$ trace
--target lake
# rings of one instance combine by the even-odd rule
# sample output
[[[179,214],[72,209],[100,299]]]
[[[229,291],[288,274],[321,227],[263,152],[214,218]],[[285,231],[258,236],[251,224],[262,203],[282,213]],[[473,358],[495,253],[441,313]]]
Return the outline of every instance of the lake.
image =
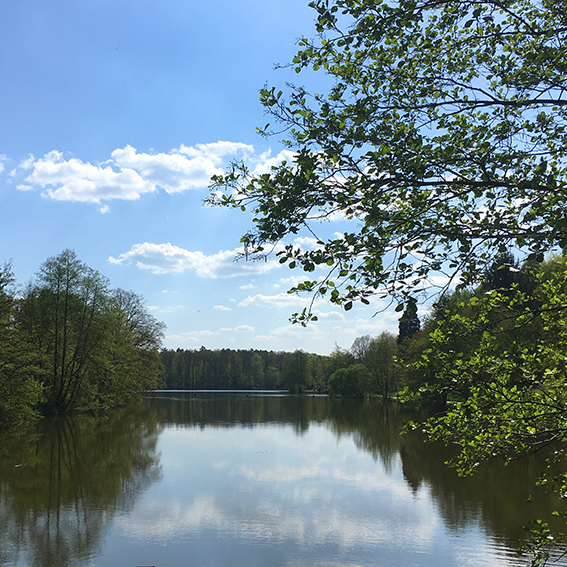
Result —
[[[278,394],[190,392],[161,392],[134,406],[114,411],[101,418],[84,416],[43,421],[24,436],[4,435],[0,443],[0,565],[14,567],[183,567],[284,567],[406,567],[505,566],[526,564],[515,551],[526,535],[522,527],[532,518],[546,517],[557,505],[553,498],[533,484],[545,466],[542,458],[524,459],[505,467],[499,462],[491,463],[472,478],[462,479],[442,463],[451,455],[444,447],[424,443],[418,433],[398,435],[403,421],[415,417],[394,404]]]

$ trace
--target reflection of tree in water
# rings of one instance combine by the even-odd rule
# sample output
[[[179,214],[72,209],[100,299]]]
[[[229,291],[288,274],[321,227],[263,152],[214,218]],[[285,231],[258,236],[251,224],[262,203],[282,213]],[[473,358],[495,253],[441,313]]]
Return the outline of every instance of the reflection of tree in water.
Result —
[[[415,491],[422,489],[429,490],[448,526],[456,530],[462,529],[467,523],[476,519],[483,525],[488,533],[500,535],[509,546],[516,547],[524,540],[527,534],[523,527],[532,519],[541,518],[560,530],[561,525],[559,519],[551,515],[551,511],[564,507],[555,496],[536,486],[536,481],[545,469],[545,456],[542,452],[505,465],[503,461],[495,460],[480,468],[474,476],[465,478],[458,477],[454,470],[442,464],[455,455],[455,450],[435,444],[425,444],[419,433],[402,436],[400,450],[405,478]],[[530,493],[534,498],[527,502]]]
[[[380,459],[386,471],[390,474],[394,462],[399,459],[401,423],[406,419],[400,413],[400,405],[371,401],[365,401],[353,399],[331,399],[329,405],[328,422],[331,429],[338,437],[348,434],[353,436],[354,443],[359,449],[369,452],[375,460]]]
[[[477,523],[492,537],[500,539],[513,549],[526,537],[522,526],[534,518],[543,518],[551,523],[559,521],[550,517],[550,511],[557,507],[551,496],[535,489],[535,480],[544,469],[542,456],[533,456],[505,467],[499,462],[491,463],[471,478],[459,478],[454,471],[443,463],[452,456],[452,451],[436,444],[425,444],[418,431],[399,436],[402,424],[409,420],[420,421],[427,416],[411,412],[398,404],[350,399],[345,400],[307,396],[261,396],[243,393],[169,393],[148,401],[158,411],[163,424],[197,427],[248,427],[265,423],[291,425],[300,436],[313,422],[323,424],[338,437],[351,435],[356,446],[381,462],[388,473],[394,472],[397,467],[401,468],[409,489],[416,494],[431,496],[450,530],[458,531],[471,524]],[[531,493],[535,494],[533,502],[525,503],[526,497]]]
[[[311,422],[322,422],[327,412],[328,399],[323,396],[256,395],[251,393],[237,392],[228,393],[210,392],[203,393],[183,392],[162,393],[148,401],[154,407],[159,409],[165,424],[182,424],[204,428],[208,426],[227,427],[236,425],[247,426],[264,423],[292,425],[298,434],[307,431]]]
[[[328,418],[331,428],[338,436],[350,433],[358,447],[381,461],[386,471],[391,472],[393,463],[401,461],[403,475],[413,493],[428,491],[449,528],[457,531],[475,522],[483,526],[487,533],[502,539],[510,548],[516,548],[525,539],[526,533],[522,527],[535,518],[542,518],[560,528],[560,521],[549,514],[560,505],[553,496],[536,487],[536,480],[545,469],[545,455],[534,455],[505,466],[501,461],[491,462],[470,478],[461,478],[445,462],[455,455],[453,449],[436,444],[425,443],[422,435],[418,431],[399,435],[403,424],[409,420],[420,421],[425,416],[408,412],[398,405],[367,402],[352,400],[336,401],[330,400]],[[531,502],[525,501],[531,493],[534,497]]]
[[[0,564],[20,562],[39,567],[66,567],[84,562],[99,549],[104,531],[115,516],[131,509],[140,493],[160,477],[159,456],[155,453],[159,430],[157,412],[142,404],[112,412],[105,419],[83,416],[63,419],[42,421],[33,432],[24,436],[5,437],[0,444]]]

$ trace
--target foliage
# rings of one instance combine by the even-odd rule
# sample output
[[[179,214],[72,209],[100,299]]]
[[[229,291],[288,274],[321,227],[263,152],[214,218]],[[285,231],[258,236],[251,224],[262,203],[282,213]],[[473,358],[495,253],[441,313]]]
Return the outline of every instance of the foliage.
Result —
[[[72,251],[66,249],[59,257],[49,259],[40,267],[37,283],[29,285],[18,305],[18,324],[25,332],[30,342],[41,355],[44,362],[42,370],[46,394],[46,408],[49,412],[66,413],[79,404],[93,368],[97,354],[103,349],[107,324],[106,309],[108,282],[100,274],[81,263]]]
[[[158,351],[164,326],[147,313],[141,299],[132,292],[110,291],[106,278],[77,259],[73,251],[65,250],[59,256],[49,259],[40,267],[36,281],[30,283],[16,299],[5,290],[12,278],[10,271],[4,267],[0,289],[0,412],[5,421],[32,417],[41,397],[41,411],[47,414],[65,414],[77,410],[95,410],[125,404],[147,389],[155,388],[160,384],[162,369]]]
[[[356,360],[352,352],[340,348],[336,343],[335,346],[329,357],[329,361],[328,372],[330,376],[337,370],[342,368],[346,368],[351,365],[355,363]]]
[[[367,382],[368,372],[367,368],[362,364],[355,364],[348,367],[337,370],[329,379],[328,385],[329,395],[333,396],[354,397],[363,397],[365,384]]]
[[[124,318],[124,323],[132,333],[134,338],[134,345],[139,348],[149,350],[160,349],[164,335],[165,324],[157,320],[146,308],[142,297],[132,291],[128,291],[118,288],[112,292],[112,298],[116,306]]]
[[[567,369],[565,357],[567,346],[567,326],[565,320],[567,305],[567,268],[563,262],[563,271],[548,276],[538,274],[537,307],[516,287],[511,294],[495,290],[486,295],[471,297],[464,309],[441,321],[431,336],[432,345],[418,365],[436,369],[437,386],[445,389],[455,400],[445,415],[430,422],[431,436],[460,444],[461,452],[456,463],[461,472],[469,473],[482,462],[497,454],[512,459],[555,442],[567,440],[566,418],[567,414]],[[468,337],[473,346],[470,353],[451,348],[453,338]]]
[[[369,335],[364,335],[356,338],[351,347],[350,352],[355,360],[362,360],[367,353],[373,338]]]
[[[368,370],[368,379],[367,392],[379,395],[385,400],[398,390],[400,374],[399,368],[395,364],[395,358],[398,353],[398,347],[396,339],[392,334],[385,331],[371,342],[364,358],[364,363]]]
[[[489,267],[485,269],[482,275],[482,285],[486,290],[505,289],[511,289],[514,283],[519,283],[520,279],[519,276],[521,272],[518,266],[518,262],[511,252],[507,251],[500,254]]]
[[[356,338],[350,350],[342,349],[336,345],[329,357],[300,351],[291,352],[254,350],[209,350],[203,347],[195,350],[162,350],[161,356],[166,376],[166,388],[173,389],[287,389],[293,392],[310,390],[348,397],[371,396],[377,395],[388,398],[395,392],[401,381],[400,369],[394,365],[394,356],[399,353],[395,337],[384,331],[377,337],[364,336]],[[353,374],[351,370],[355,365],[358,369]],[[356,359],[352,352],[358,352]]]
[[[32,378],[37,372],[38,360],[34,353],[29,350],[22,339],[21,334],[12,324],[13,304],[13,298],[9,288],[13,282],[13,276],[10,264],[6,263],[0,266],[0,426],[11,425],[34,418],[42,390],[41,385]]]
[[[565,356],[567,349],[567,261],[557,256],[529,277],[531,294],[522,290],[522,282],[514,282],[509,289],[503,287],[487,292],[481,286],[475,294],[463,295],[460,302],[440,316],[429,336],[429,343],[414,367],[428,377],[429,382],[420,386],[419,396],[452,402],[445,406],[445,411],[429,420],[424,428],[430,438],[459,446],[460,452],[451,462],[461,474],[471,474],[483,463],[497,456],[509,461],[543,449],[550,452],[547,475],[541,481],[563,496],[567,493],[567,478],[565,474],[567,431],[567,366]],[[533,565],[540,565],[549,554],[551,544],[565,546],[566,541],[557,541],[557,534],[551,534],[545,524],[534,522],[535,548]]]
[[[417,314],[417,308],[414,302],[410,302],[408,305],[399,321],[399,330],[397,340],[398,344],[411,337],[420,331],[421,327],[421,323]]]
[[[293,352],[254,350],[234,350],[230,349],[210,350],[203,348],[195,350],[163,350],[160,355],[165,368],[167,387],[173,389],[289,389],[297,392],[309,388],[325,392],[327,379],[330,374],[328,357],[300,351]]]
[[[432,287],[430,276],[436,272],[446,273],[449,283],[458,275],[464,285],[474,283],[496,255],[514,246],[538,257],[555,246],[566,246],[566,198],[567,106],[566,91],[567,1],[515,0],[475,2],[400,0],[389,2],[360,0],[313,0],[310,5],[317,11],[317,40],[301,39],[292,64],[296,71],[321,70],[333,81],[328,93],[315,94],[302,87],[290,86],[288,99],[279,89],[265,87],[260,98],[268,114],[288,133],[287,145],[295,151],[293,158],[267,173],[255,174],[237,162],[225,175],[214,177],[210,202],[253,210],[255,228],[242,238],[249,254],[263,254],[285,236],[306,229],[319,239],[316,250],[303,250],[289,243],[280,253],[280,260],[312,273],[317,266],[329,266],[328,278],[301,283],[294,289],[324,296],[348,310],[357,298],[366,303],[375,290],[383,290],[402,301]],[[353,230],[327,240],[319,230],[319,222],[339,213],[352,221]],[[312,317],[308,309],[295,318],[304,322]],[[260,131],[271,133],[268,125]]]
[[[291,290],[325,297],[349,310],[356,299],[366,303],[377,290],[396,299],[400,311],[409,308],[420,294],[435,292],[432,276],[444,276],[445,291],[455,282],[460,292],[484,279],[484,285],[446,309],[441,303],[434,310],[434,323],[416,337],[424,357],[417,369],[429,382],[420,389],[447,409],[428,424],[428,436],[459,445],[462,451],[454,464],[465,474],[496,454],[512,459],[560,441],[564,447],[567,410],[565,364],[566,316],[565,269],[540,272],[531,282],[515,276],[516,264],[498,256],[517,249],[532,263],[558,247],[567,249],[567,97],[567,1],[512,0],[475,2],[400,0],[315,0],[317,40],[302,39],[292,65],[297,71],[322,70],[333,81],[328,93],[318,94],[291,85],[287,97],[275,87],[261,90],[262,104],[286,134],[294,157],[267,173],[256,174],[236,162],[224,176],[214,177],[210,202],[253,210],[255,227],[242,238],[247,254],[265,254],[277,242],[304,229],[317,238],[317,248],[308,251],[288,243],[280,253],[280,261],[312,273],[318,267],[328,267],[326,279],[311,278]],[[326,239],[320,222],[338,215],[352,221],[350,230]],[[335,372],[328,387],[345,382],[347,369]],[[293,318],[302,323],[314,318],[308,308]],[[401,344],[402,355],[407,355],[412,347]]]
[[[301,350],[297,350],[283,360],[282,369],[282,376],[284,384],[289,390],[290,392],[299,393],[304,390],[309,381],[310,365],[310,358],[308,354]]]

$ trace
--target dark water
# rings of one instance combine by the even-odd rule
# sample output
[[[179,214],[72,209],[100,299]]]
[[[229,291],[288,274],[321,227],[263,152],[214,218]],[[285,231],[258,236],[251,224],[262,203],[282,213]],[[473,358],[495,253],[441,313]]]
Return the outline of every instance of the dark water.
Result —
[[[418,435],[398,435],[401,423],[410,417],[394,405],[313,397],[215,393],[167,393],[101,418],[79,417],[62,420],[47,420],[23,437],[5,435],[0,442],[0,565],[15,567],[130,567],[140,566],[251,567],[505,566],[525,564],[515,551],[526,535],[522,526],[534,517],[546,517],[558,506],[547,493],[534,489],[534,481],[544,468],[543,459],[532,458],[504,467],[496,461],[471,479],[460,479],[442,463],[450,456],[445,448],[424,444]]]

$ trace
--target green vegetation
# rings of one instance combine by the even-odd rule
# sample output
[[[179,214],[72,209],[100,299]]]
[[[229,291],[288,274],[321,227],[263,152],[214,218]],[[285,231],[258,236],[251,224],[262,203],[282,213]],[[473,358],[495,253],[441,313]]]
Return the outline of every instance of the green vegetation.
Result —
[[[429,438],[457,446],[460,452],[450,461],[462,475],[472,474],[485,462],[496,456],[509,462],[542,449],[548,454],[548,471],[540,481],[563,497],[567,492],[567,475],[565,471],[565,442],[567,438],[567,368],[565,354],[567,350],[567,262],[564,255],[556,255],[537,267],[531,261],[520,268],[509,254],[503,254],[486,274],[483,283],[471,291],[449,294],[437,303],[422,332],[406,343],[407,382],[406,399],[431,402],[441,412],[426,422],[425,430]],[[549,556],[550,548],[557,546],[563,551],[567,543],[564,538],[550,532],[547,524],[534,523],[535,544],[534,565],[542,564]]]
[[[224,349],[220,350],[210,350],[203,347],[197,350],[165,350],[160,354],[166,373],[166,388],[173,389],[284,389],[297,393],[307,390],[326,391],[329,364],[326,357],[301,351],[287,352]]]
[[[138,397],[140,393],[162,384],[162,367],[159,357],[163,328],[146,310],[141,299],[132,292],[110,290],[107,279],[78,260],[74,252],[66,250],[58,256],[49,259],[39,268],[37,279],[16,295],[10,264],[4,264],[0,269],[0,423],[4,425],[17,423],[39,415],[62,415],[77,411],[99,410],[124,404]]]
[[[196,350],[162,350],[161,359],[165,369],[167,389],[284,389],[294,393],[309,391],[347,397],[381,396],[386,400],[402,385],[400,370],[394,364],[394,359],[398,351],[396,337],[384,331],[379,337],[373,339],[369,336],[360,337],[355,340],[350,350],[343,350],[337,346],[328,357],[298,350],[294,352],[225,349],[209,350],[203,347]]]
[[[39,402],[42,391],[41,383],[32,377],[38,372],[38,358],[29,347],[21,330],[13,325],[13,318],[15,302],[12,292],[13,277],[10,264],[5,264],[0,267],[0,424],[10,423],[17,420],[33,418],[36,414],[35,409]]]

